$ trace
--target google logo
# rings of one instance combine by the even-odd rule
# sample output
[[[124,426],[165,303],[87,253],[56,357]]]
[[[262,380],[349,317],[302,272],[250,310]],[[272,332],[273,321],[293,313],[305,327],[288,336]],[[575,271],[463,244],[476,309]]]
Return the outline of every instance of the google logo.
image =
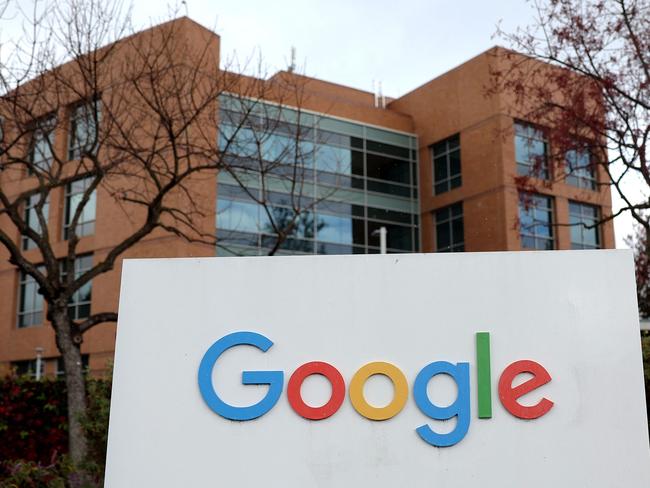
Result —
[[[448,433],[437,433],[427,424],[417,427],[415,432],[428,444],[439,447],[450,447],[462,440],[468,432],[471,417],[470,384],[470,368],[467,362],[452,363],[445,361],[435,361],[424,366],[417,374],[412,386],[413,399],[419,410],[426,416],[435,420],[447,420],[457,417],[455,429]],[[246,421],[261,417],[274,407],[282,394],[284,383],[284,371],[242,371],[242,385],[268,385],[268,390],[262,400],[255,404],[243,407],[229,405],[220,398],[213,385],[212,374],[218,359],[228,349],[240,346],[252,346],[266,353],[274,343],[261,333],[242,331],[229,334],[216,341],[205,353],[200,363],[198,374],[198,384],[202,397],[211,410],[224,418],[239,421]],[[398,415],[408,400],[409,385],[406,376],[398,367],[388,362],[378,361],[362,365],[350,379],[348,391],[350,401],[354,409],[362,416],[373,421],[384,421]],[[287,386],[287,398],[292,409],[303,418],[316,421],[330,417],[338,411],[345,399],[346,385],[341,373],[332,365],[321,361],[312,361],[299,366],[290,376]],[[545,415],[555,403],[545,398],[530,406],[520,404],[519,398],[551,381],[551,376],[543,366],[531,360],[519,360],[508,365],[501,374],[498,384],[499,399],[506,410],[516,417],[524,419],[535,419]],[[476,340],[478,418],[492,418],[490,343],[489,332],[477,332]],[[306,378],[315,374],[324,376],[331,384],[331,396],[324,405],[316,407],[308,405],[301,397],[301,387]],[[457,385],[458,393],[453,403],[447,406],[439,406],[430,401],[427,390],[430,380],[440,374],[449,375]],[[364,385],[372,375],[383,375],[391,381],[394,387],[393,397],[389,404],[381,407],[370,404],[364,396]],[[528,373],[532,377],[513,387],[514,378],[523,373]]]

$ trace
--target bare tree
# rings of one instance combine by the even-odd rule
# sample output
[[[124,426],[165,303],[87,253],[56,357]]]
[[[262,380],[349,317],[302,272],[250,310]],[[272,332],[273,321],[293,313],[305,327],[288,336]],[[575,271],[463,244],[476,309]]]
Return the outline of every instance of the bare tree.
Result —
[[[646,0],[532,0],[536,15],[533,24],[511,33],[497,32],[515,51],[497,50],[504,60],[494,71],[494,89],[507,93],[520,118],[539,124],[543,128],[551,149],[550,157],[535,161],[532,177],[547,171],[547,185],[559,180],[573,180],[577,186],[596,188],[601,185],[609,186],[622,202],[620,209],[608,215],[601,215],[591,224],[579,224],[593,228],[628,212],[646,233],[650,228],[650,172],[648,166],[648,139],[650,135],[650,2]],[[521,189],[534,189],[539,182],[524,176],[517,181]],[[650,245],[644,252],[650,257]]]
[[[35,282],[46,304],[46,317],[53,328],[66,372],[70,456],[78,469],[87,453],[87,441],[80,420],[87,409],[80,348],[85,333],[99,324],[118,320],[115,310],[91,310],[87,294],[92,280],[112,270],[125,253],[149,236],[167,233],[205,247],[207,253],[215,252],[215,184],[217,172],[231,174],[246,189],[245,174],[254,168],[265,177],[272,174],[283,182],[291,202],[289,214],[275,215],[272,202],[263,191],[253,200],[268,214],[272,232],[278,241],[270,248],[277,251],[316,200],[303,198],[304,179],[300,124],[286,124],[281,117],[285,103],[299,113],[305,94],[298,77],[264,80],[220,68],[218,37],[184,17],[132,35],[129,13],[120,2],[97,0],[71,0],[37,4],[35,11],[22,13],[27,37],[14,45],[0,63],[0,114],[2,125],[0,148],[0,242],[21,274]],[[94,233],[95,207],[100,197],[121,209],[120,221],[106,251],[85,259],[88,248],[84,237]],[[219,103],[226,98],[242,102],[233,131],[224,131],[218,121]],[[263,151],[264,141],[283,127],[294,142],[273,158]],[[230,147],[242,144],[241,131],[252,126],[256,129],[255,151],[235,157]],[[255,110],[258,99],[273,99],[276,112],[267,116],[263,127]],[[51,205],[65,200],[65,214],[61,231],[50,221]]]

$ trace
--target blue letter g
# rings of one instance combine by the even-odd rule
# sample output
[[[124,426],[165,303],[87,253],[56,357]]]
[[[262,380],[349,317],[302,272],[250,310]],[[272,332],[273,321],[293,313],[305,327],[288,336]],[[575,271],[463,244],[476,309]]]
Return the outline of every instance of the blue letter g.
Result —
[[[262,384],[268,384],[269,388],[267,393],[261,401],[248,407],[236,407],[223,402],[215,392],[212,381],[212,373],[216,362],[223,352],[232,347],[242,345],[251,345],[265,352],[273,345],[272,341],[260,334],[253,332],[236,332],[227,335],[218,340],[207,350],[200,363],[198,374],[198,383],[201,394],[208,407],[224,418],[241,421],[252,420],[265,414],[276,404],[282,392],[283,386],[283,371],[242,371],[242,381],[243,385]]]

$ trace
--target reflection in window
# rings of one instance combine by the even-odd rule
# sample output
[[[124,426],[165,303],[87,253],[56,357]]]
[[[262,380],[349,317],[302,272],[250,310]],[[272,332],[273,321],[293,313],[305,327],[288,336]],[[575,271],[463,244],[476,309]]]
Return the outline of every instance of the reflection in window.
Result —
[[[566,181],[569,184],[578,187],[592,190],[596,189],[596,180],[595,169],[591,163],[590,156],[590,150],[571,150],[567,151],[565,159]]]
[[[68,303],[68,316],[73,320],[78,320],[90,317],[92,286],[92,281],[89,281],[74,293]],[[78,256],[74,262],[74,279],[77,279],[92,268],[92,263],[93,257],[91,253],[90,255]],[[62,261],[61,270],[61,279],[65,281],[67,273],[63,262]]]
[[[23,328],[41,324],[43,320],[44,303],[43,298],[38,291],[39,286],[33,277],[25,273],[21,272],[20,276],[19,293],[19,303],[17,324],[18,328]]]
[[[595,249],[600,248],[600,242],[597,224],[600,218],[598,207],[590,205],[569,201],[569,218],[571,226],[571,249]]]
[[[323,241],[342,244],[352,244],[353,240],[352,219],[348,217],[341,217],[323,214],[318,217],[319,226],[318,233],[318,240]]]
[[[242,202],[238,201],[219,198],[217,208],[217,229],[234,230],[244,232],[252,232],[256,233],[260,231],[258,214],[260,206],[255,203]]]
[[[308,238],[312,240],[315,236],[315,224],[313,211],[304,211],[297,216],[293,208],[272,206],[274,207],[268,207],[268,214],[262,206],[260,213],[261,232],[269,234],[275,234],[274,223],[276,228],[287,231],[288,229],[290,235],[302,239]]]
[[[458,134],[437,143],[432,146],[434,181],[434,194],[440,194],[461,186],[462,182],[461,173],[460,148],[460,139]]]
[[[541,195],[526,193],[521,193],[519,199],[519,217],[521,244],[524,249],[550,250],[554,248],[552,208],[552,199]]]
[[[464,226],[462,201],[435,211],[436,237],[436,252],[455,252],[464,251]]]
[[[33,165],[29,172],[34,172],[35,168],[44,171],[49,171],[53,161],[53,151],[55,134],[56,118],[52,115],[36,122],[33,129],[29,155],[29,162]]]
[[[92,104],[80,104],[73,109],[70,119],[70,131],[68,153],[68,159],[80,159],[84,153],[94,153],[97,148],[97,134],[98,136],[97,123],[100,115],[98,105]]]
[[[371,234],[383,224],[388,228],[389,248],[394,251],[417,251],[417,200],[416,176],[417,142],[414,136],[314,114],[302,114],[285,107],[277,120],[277,107],[251,100],[251,112],[241,109],[249,104],[223,95],[220,101],[219,143],[222,149],[235,174],[222,172],[217,188],[217,234],[219,255],[264,254],[277,242],[273,222],[280,228],[292,225],[290,234],[280,248],[277,254],[306,253],[338,254],[376,252],[379,246],[378,237]],[[294,148],[296,139],[309,150],[309,168],[295,179],[300,189],[292,196],[292,164],[279,164],[262,174],[259,158],[281,159]],[[244,182],[255,196],[236,188],[237,182]],[[263,198],[271,214],[254,200]],[[296,219],[295,209],[303,211]]]
[[[83,199],[85,193],[93,181],[93,177],[88,177],[70,183],[66,186],[65,205],[64,239],[68,239],[72,231],[71,225],[76,211]],[[93,190],[90,195],[81,212],[75,230],[75,234],[80,237],[94,234],[95,230],[96,208],[96,190]]]
[[[524,176],[532,176],[547,180],[549,176],[548,165],[548,145],[543,131],[530,125],[517,122],[515,125],[515,152],[518,174]]]
[[[25,206],[25,222],[29,228],[30,228],[39,235],[42,230],[37,213],[37,208],[41,198],[41,194],[36,194],[29,197]],[[33,249],[37,247],[35,242],[30,238],[23,235],[22,238],[22,246],[23,250]],[[42,215],[46,222],[47,222],[49,214],[49,199],[48,197],[42,207]]]
[[[362,153],[345,148],[333,146],[328,146],[320,145],[315,153],[316,159],[316,168],[320,171],[331,173],[344,174],[346,175],[357,174],[363,175],[363,158]],[[354,161],[354,172],[353,169],[353,159]]]

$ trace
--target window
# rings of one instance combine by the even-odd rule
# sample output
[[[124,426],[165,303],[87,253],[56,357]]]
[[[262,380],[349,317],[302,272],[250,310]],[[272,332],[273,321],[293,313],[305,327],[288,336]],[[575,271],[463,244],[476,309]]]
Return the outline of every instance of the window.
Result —
[[[36,194],[29,197],[25,206],[25,221],[28,227],[29,227],[37,233],[40,233],[42,229],[37,214],[37,209],[42,195]],[[33,240],[26,236],[22,236],[22,246],[23,250],[33,249],[37,247]],[[49,214],[49,197],[42,206],[42,214],[46,222]]]
[[[449,252],[464,251],[464,227],[462,202],[460,202],[435,211],[436,241],[436,252]]]
[[[59,378],[65,376],[65,369],[64,362],[62,357],[58,357],[56,360],[56,377]],[[82,369],[84,374],[88,373],[89,369],[89,354],[81,354],[82,365]]]
[[[36,358],[31,360],[26,360],[16,361],[11,363],[12,368],[17,376],[28,376],[34,380],[37,376],[36,372],[37,370],[37,362]],[[39,377],[42,378],[44,374],[44,365],[45,361],[40,361],[40,372]]]
[[[94,104],[80,104],[73,109],[70,119],[70,131],[68,151],[68,159],[80,159],[84,153],[92,153],[96,151],[97,147],[97,122],[100,115],[98,105]]]
[[[323,115],[281,109],[258,100],[243,101],[223,94],[219,99],[219,146],[235,171],[219,173],[216,212],[217,255],[244,255],[267,254],[277,240],[277,230],[270,224],[275,221],[281,229],[291,222],[289,235],[277,250],[277,254],[293,254],[308,253],[331,254],[374,253],[379,252],[379,238],[374,232],[384,225],[388,231],[388,251],[416,251],[419,246],[418,231],[417,140],[415,136],[330,118]],[[451,144],[458,154],[458,136]],[[246,191],[238,187],[245,183]]]
[[[433,166],[434,174],[434,193],[437,194],[443,193],[460,186],[462,182],[461,175],[460,150],[460,140],[459,135],[456,135],[432,145]]]
[[[71,231],[71,225],[76,211],[93,179],[89,177],[69,183],[66,187],[65,206],[64,239],[68,239]],[[96,191],[93,190],[82,210],[76,226],[75,232],[78,237],[94,234],[95,228],[96,206]]]
[[[524,176],[532,176],[544,179],[549,179],[548,162],[548,144],[544,134],[541,130],[529,125],[517,122],[515,125],[515,154],[517,165],[517,174]]]
[[[75,291],[68,304],[68,315],[73,320],[87,319],[90,315],[92,285],[92,280],[82,286],[81,288]],[[74,262],[74,279],[78,278],[92,267],[92,255],[78,256]],[[66,273],[62,262],[62,280],[65,280]]]
[[[519,211],[521,246],[525,249],[530,249],[549,250],[554,248],[553,231],[552,227],[553,223],[552,214],[552,199],[544,196],[527,193],[521,193],[519,199]]]
[[[17,324],[18,328],[25,328],[41,324],[43,320],[43,299],[38,290],[39,286],[33,277],[25,273],[21,272],[20,276],[19,293],[19,304]]]
[[[32,132],[32,137],[29,154],[29,161],[33,166],[29,169],[31,174],[35,168],[43,171],[49,171],[51,167],[53,159],[53,153],[56,118],[53,116],[49,116],[40,120],[35,123]]]
[[[595,168],[591,165],[590,151],[586,150],[570,150],[566,152],[565,161],[566,183],[581,188],[596,190],[596,181]]]
[[[600,247],[600,242],[597,224],[599,220],[599,208],[595,206],[569,201],[569,218],[571,226],[571,249],[596,249]]]

